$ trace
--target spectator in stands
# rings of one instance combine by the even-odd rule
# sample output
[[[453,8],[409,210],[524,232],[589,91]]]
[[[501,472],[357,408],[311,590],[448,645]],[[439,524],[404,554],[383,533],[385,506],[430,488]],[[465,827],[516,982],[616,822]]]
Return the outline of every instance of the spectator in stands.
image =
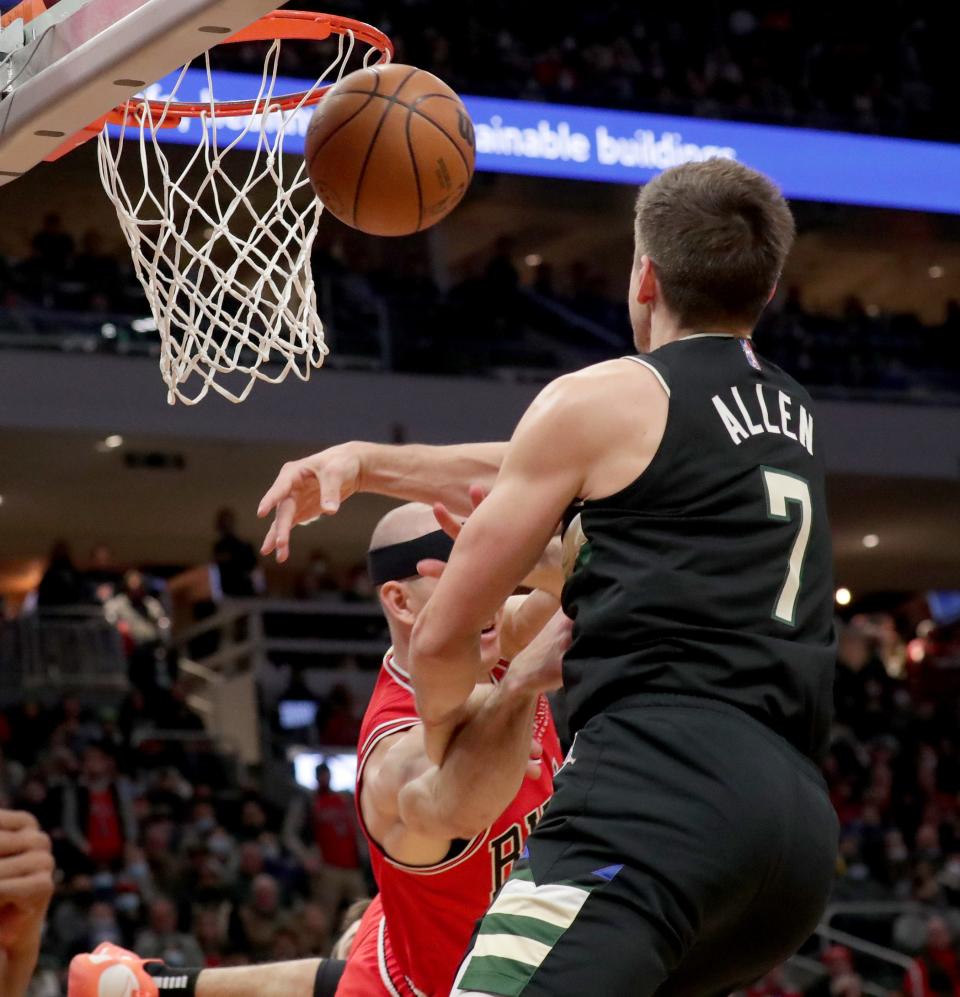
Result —
[[[130,678],[134,685],[148,691],[154,690],[159,683],[169,685],[169,675],[166,668],[170,622],[160,601],[147,593],[144,577],[139,571],[131,570],[123,575],[123,590],[108,600],[104,607],[105,618],[120,631],[126,648]]]
[[[123,940],[122,933],[114,907],[110,902],[103,900],[92,902],[86,917],[86,934],[80,941],[80,948],[85,949],[94,948],[104,942],[110,942],[114,944],[121,944]]]
[[[218,535],[213,547],[213,560],[219,571],[220,589],[224,597],[245,598],[254,596],[262,587],[257,576],[258,558],[253,545],[237,536],[235,513],[230,508],[223,508],[217,514],[215,526]]]
[[[239,846],[237,868],[234,876],[233,891],[233,899],[239,904],[245,903],[249,898],[252,892],[253,884],[257,877],[266,871],[264,856],[259,843],[251,840],[241,842]]]
[[[746,991],[746,997],[801,997],[800,992],[786,983],[782,967],[777,967]]]
[[[922,989],[919,993],[914,989],[913,974],[909,973],[905,975],[902,988],[905,997],[957,997],[960,993],[960,964],[954,949],[949,926],[944,918],[935,914],[926,921],[927,936],[924,950],[916,960],[922,982]]]
[[[34,256],[43,266],[46,271],[59,277],[66,273],[74,251],[74,239],[63,229],[61,216],[53,211],[44,216],[41,230],[34,235],[31,241],[31,246]]]
[[[312,901],[304,904],[301,909],[297,921],[297,928],[300,939],[300,946],[303,953],[307,955],[328,955],[331,945],[331,924],[326,909],[320,904]]]
[[[90,555],[89,566],[83,574],[83,579],[87,587],[87,596],[90,601],[105,604],[120,591],[123,581],[123,574],[115,565],[114,557],[109,546],[104,543],[98,543],[93,548]]]
[[[85,589],[82,578],[75,566],[68,544],[62,540],[57,540],[51,549],[47,567],[41,579],[37,594],[37,603],[40,608],[54,608],[64,606],[74,606],[85,602]]]
[[[254,879],[249,900],[238,908],[233,932],[237,946],[250,953],[255,959],[262,960],[270,958],[273,944],[278,931],[289,928],[289,916],[282,910],[279,884],[275,878],[266,874],[261,874]]]
[[[80,251],[73,262],[72,277],[81,284],[88,305],[92,304],[98,297],[104,299],[107,305],[116,298],[120,289],[120,269],[115,258],[104,252],[101,233],[91,229],[84,233]]]
[[[20,789],[25,777],[26,771],[23,765],[17,761],[8,757],[2,746],[0,746],[0,807],[8,807]]]
[[[886,728],[890,683],[885,669],[873,650],[869,634],[861,622],[855,621],[842,627],[839,640],[835,687],[836,720],[849,725],[861,739],[884,733]]]
[[[826,974],[816,980],[812,986],[805,991],[807,997],[859,997],[851,991],[859,987],[859,978],[854,970],[851,951],[846,947],[841,945],[832,945],[823,952],[821,959],[826,970]]]
[[[343,591],[343,598],[347,601],[371,601],[375,596],[375,588],[371,583],[365,562],[354,565],[348,572],[344,580]]]
[[[360,861],[359,836],[353,800],[349,795],[335,792],[330,787],[331,772],[325,762],[316,768],[316,788],[313,794],[300,793],[291,802],[285,818],[283,842],[287,850],[298,858],[311,877],[313,893],[327,915],[330,924],[337,923],[342,907],[367,895]]]
[[[149,905],[148,927],[136,937],[134,948],[142,956],[162,959],[167,965],[175,967],[194,967],[203,965],[203,954],[195,938],[178,930],[176,906],[169,897],[159,896]]]
[[[331,569],[330,561],[325,551],[318,548],[311,551],[308,562],[297,583],[297,593],[300,598],[310,599],[323,597],[338,591],[339,587]]]
[[[75,783],[67,783],[64,794],[62,825],[67,839],[85,860],[85,864],[90,870],[116,869],[122,864],[127,844],[136,840],[137,828],[131,805],[129,787],[125,780],[117,776],[115,760],[102,744],[92,744],[84,749],[80,777]]]
[[[169,820],[153,818],[151,814],[150,822],[146,825],[143,836],[143,858],[149,878],[149,889],[165,895],[176,896],[181,891],[183,882],[183,863],[175,845],[174,826]]]
[[[492,295],[502,296],[501,300],[514,294],[519,284],[519,273],[513,259],[516,248],[515,240],[509,235],[501,235],[496,239],[492,256],[484,271],[484,281]]]
[[[318,734],[321,745],[340,746],[355,747],[359,736],[360,724],[350,688],[340,682],[332,687],[328,696],[321,706],[317,719]]]
[[[197,910],[194,919],[193,933],[203,953],[202,965],[206,968],[216,968],[223,965],[224,957],[228,947],[227,926],[225,919],[221,911],[214,907],[207,906]]]

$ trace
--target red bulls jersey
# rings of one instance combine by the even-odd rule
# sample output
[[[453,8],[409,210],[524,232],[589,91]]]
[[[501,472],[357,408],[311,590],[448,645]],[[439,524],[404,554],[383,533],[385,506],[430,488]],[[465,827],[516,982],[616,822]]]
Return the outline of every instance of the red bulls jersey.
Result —
[[[495,893],[505,881],[553,791],[553,775],[563,760],[548,701],[541,695],[536,714],[533,736],[544,746],[541,774],[537,780],[525,778],[518,794],[502,815],[488,828],[469,841],[456,843],[446,859],[432,866],[411,867],[390,859],[367,832],[372,866],[380,891],[379,899],[366,914],[338,990],[338,997],[368,997],[372,994],[385,994],[395,997],[431,997],[448,994],[477,919],[483,914]],[[385,738],[419,724],[410,675],[395,662],[391,650],[386,656],[362,724],[358,754],[357,796],[358,806],[365,764],[374,748]],[[507,669],[502,663],[492,677],[496,682]]]

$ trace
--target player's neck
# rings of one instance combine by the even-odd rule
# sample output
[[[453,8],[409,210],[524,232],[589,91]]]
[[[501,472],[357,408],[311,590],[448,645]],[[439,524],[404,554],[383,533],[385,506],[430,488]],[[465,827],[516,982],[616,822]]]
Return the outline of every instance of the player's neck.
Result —
[[[692,336],[705,335],[727,336],[742,338],[750,338],[753,330],[750,326],[724,327],[709,325],[698,327],[686,328],[672,322],[666,322],[662,324],[655,323],[651,331],[650,350],[652,351],[671,342],[678,341]]]
[[[395,664],[405,672],[409,672],[409,652],[411,631],[407,630],[401,634],[398,627],[391,627],[392,651],[392,657]]]

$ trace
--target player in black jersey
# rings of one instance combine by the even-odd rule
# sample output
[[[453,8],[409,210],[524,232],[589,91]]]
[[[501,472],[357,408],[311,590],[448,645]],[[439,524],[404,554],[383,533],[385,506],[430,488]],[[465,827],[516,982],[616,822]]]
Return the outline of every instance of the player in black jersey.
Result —
[[[263,550],[286,557],[291,525],[330,511],[356,489],[465,506],[466,481],[495,482],[490,495],[464,526],[442,579],[414,629],[412,673],[431,753],[442,758],[477,670],[478,634],[494,608],[511,593],[563,519],[567,579],[563,606],[576,623],[563,674],[575,740],[546,813],[529,841],[529,858],[497,895],[460,969],[457,995],[722,995],[753,980],[796,949],[816,925],[830,889],[838,827],[817,767],[830,721],[833,657],[831,556],[820,449],[811,400],[801,386],[753,350],[750,333],[775,287],[794,235],[790,210],[770,180],[732,161],[713,160],[667,170],[640,192],[629,302],[639,356],[604,363],[556,380],[533,402],[508,445],[388,449],[353,443],[285,467],[259,511],[278,510]]]

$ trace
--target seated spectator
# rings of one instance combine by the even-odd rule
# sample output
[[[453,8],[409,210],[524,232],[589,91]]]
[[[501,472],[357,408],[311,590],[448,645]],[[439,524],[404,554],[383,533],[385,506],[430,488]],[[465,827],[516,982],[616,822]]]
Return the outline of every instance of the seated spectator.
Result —
[[[296,920],[296,926],[300,940],[300,946],[304,956],[324,956],[329,954],[331,943],[331,923],[326,910],[321,904],[314,902],[308,902],[302,906]]]
[[[196,911],[193,924],[193,933],[203,953],[202,966],[206,968],[216,968],[222,966],[228,947],[227,923],[220,910],[214,907],[204,907]]]
[[[167,965],[175,967],[195,967],[203,965],[203,954],[195,938],[191,935],[179,931],[177,925],[177,910],[172,900],[165,896],[159,896],[149,906],[148,927],[136,937],[134,948],[137,953],[142,956],[162,959]]]
[[[800,991],[786,984],[782,967],[777,967],[745,991],[746,997],[801,997]]]
[[[849,981],[851,977],[856,977],[853,967],[852,955],[849,949],[841,945],[831,945],[822,953],[821,960],[827,973],[818,979],[806,992],[806,997],[836,997],[843,992],[846,997],[856,997],[856,995],[844,993],[852,986]]]
[[[274,877],[261,873],[253,882],[249,900],[237,909],[233,933],[237,945],[258,960],[270,959],[275,938],[280,929],[288,929],[289,919],[282,909],[279,885]]]
[[[23,765],[7,756],[2,746],[0,746],[0,807],[8,808],[22,786],[25,777],[26,771]]]
[[[905,997],[953,997],[960,994],[960,964],[954,949],[950,929],[945,919],[939,916],[931,916],[926,923],[927,935],[924,949],[916,961],[922,983],[922,990],[916,991],[912,974],[908,972],[904,977],[902,988]]]
[[[263,853],[258,842],[249,840],[243,842],[239,845],[237,866],[234,876],[233,897],[237,904],[242,904],[248,901],[252,892],[254,882],[266,869]]]
[[[167,819],[152,819],[145,829],[143,837],[143,857],[149,873],[150,881],[153,887],[162,894],[174,896],[181,892],[184,876],[183,863],[178,850],[175,846],[174,825]]]

